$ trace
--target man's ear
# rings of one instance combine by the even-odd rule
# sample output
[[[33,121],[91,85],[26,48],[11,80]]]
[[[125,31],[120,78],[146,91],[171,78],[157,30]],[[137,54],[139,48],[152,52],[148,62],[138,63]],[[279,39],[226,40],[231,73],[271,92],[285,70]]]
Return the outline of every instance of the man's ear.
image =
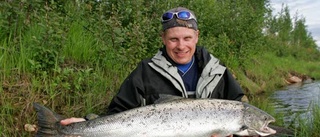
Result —
[[[195,31],[197,37],[196,41],[198,42],[200,33],[200,31],[198,30]]]
[[[196,30],[197,35],[199,38],[200,32],[199,30]]]
[[[162,42],[165,46],[165,32],[163,31],[160,35],[162,39]]]

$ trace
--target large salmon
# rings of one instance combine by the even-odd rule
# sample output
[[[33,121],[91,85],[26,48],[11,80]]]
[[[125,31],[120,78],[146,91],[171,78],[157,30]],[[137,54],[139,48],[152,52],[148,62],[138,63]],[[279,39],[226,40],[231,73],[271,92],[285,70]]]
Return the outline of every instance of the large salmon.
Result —
[[[276,121],[273,117],[258,108],[243,102],[217,99],[176,99],[168,101],[137,108],[112,115],[106,116],[83,122],[75,123],[66,126],[62,126],[58,123],[62,118],[58,115],[47,108],[34,102],[34,107],[37,112],[38,118],[38,124],[39,128],[36,136],[86,137],[210,137],[213,133],[222,137],[233,134],[244,136],[251,136],[256,135],[265,136],[276,133],[276,131],[268,127],[268,123]]]

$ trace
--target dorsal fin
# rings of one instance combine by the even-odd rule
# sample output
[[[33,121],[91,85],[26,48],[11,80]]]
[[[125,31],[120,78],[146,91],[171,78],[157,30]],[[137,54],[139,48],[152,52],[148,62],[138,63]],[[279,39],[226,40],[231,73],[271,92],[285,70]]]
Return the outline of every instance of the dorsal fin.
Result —
[[[165,103],[170,102],[175,100],[186,99],[180,96],[165,94],[159,94],[159,99],[158,99],[153,103],[156,104]]]

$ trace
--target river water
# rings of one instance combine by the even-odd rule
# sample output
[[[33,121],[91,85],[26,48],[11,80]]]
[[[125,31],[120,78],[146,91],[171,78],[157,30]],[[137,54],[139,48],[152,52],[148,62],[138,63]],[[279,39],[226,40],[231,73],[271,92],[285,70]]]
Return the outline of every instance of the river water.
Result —
[[[315,81],[317,82],[307,83],[303,83],[291,85],[283,89],[273,92],[275,93],[270,96],[276,101],[273,104],[277,113],[280,113],[284,115],[284,119],[283,120],[286,126],[288,126],[292,125],[296,126],[300,123],[298,123],[298,119],[301,119],[305,121],[310,121],[312,117],[312,105],[320,105],[320,81]]]

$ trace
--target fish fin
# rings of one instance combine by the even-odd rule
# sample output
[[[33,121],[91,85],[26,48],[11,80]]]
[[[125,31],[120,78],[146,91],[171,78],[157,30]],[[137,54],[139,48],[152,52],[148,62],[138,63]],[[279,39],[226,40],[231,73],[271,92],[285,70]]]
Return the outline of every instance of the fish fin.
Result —
[[[58,133],[59,126],[61,126],[59,122],[60,120],[64,119],[62,116],[57,114],[44,106],[41,105],[37,103],[33,103],[33,106],[37,113],[38,127],[39,127],[37,132],[36,137],[44,137],[42,136],[50,137],[54,137],[59,136]]]
[[[180,96],[165,94],[159,94],[159,99],[158,99],[153,103],[156,104],[157,104],[169,102],[182,99],[187,99]]]
[[[224,131],[220,130],[215,130],[215,132],[214,130],[212,134],[211,132],[211,136],[220,137],[224,137],[232,135],[231,133],[228,133]]]

